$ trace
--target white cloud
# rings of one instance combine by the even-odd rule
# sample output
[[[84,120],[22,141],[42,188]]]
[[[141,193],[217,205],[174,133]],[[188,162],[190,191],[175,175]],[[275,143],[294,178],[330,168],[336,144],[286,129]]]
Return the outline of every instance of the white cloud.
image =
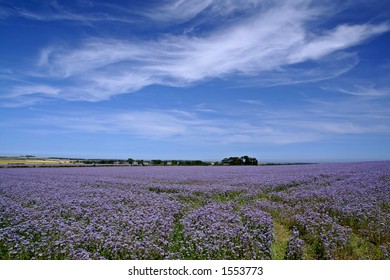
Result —
[[[390,125],[382,124],[362,124],[361,121],[358,123],[354,123],[353,121],[341,120],[335,120],[331,121],[327,120],[326,121],[322,120],[316,120],[312,121],[301,121],[296,123],[297,127],[304,127],[305,129],[309,129],[313,131],[317,131],[323,133],[324,135],[329,134],[355,134],[378,133],[390,133]]]
[[[363,24],[361,25],[341,25],[323,35],[308,41],[307,43],[299,47],[299,50],[292,53],[289,57],[291,63],[297,63],[311,59],[316,60],[335,51],[353,46],[360,43],[369,38],[371,38],[375,35],[390,31],[390,25],[388,24],[373,25],[369,24]]]
[[[20,86],[15,88],[14,89],[10,94],[11,97],[16,97],[24,95],[35,95],[35,94],[39,95],[56,96],[60,91],[60,89],[58,88],[46,85],[28,85],[24,86]]]
[[[76,10],[64,6],[57,2],[56,0],[43,2],[39,1],[33,4],[33,8],[28,9],[21,5],[17,5],[16,3],[13,3],[14,7],[13,8],[15,14],[22,17],[32,20],[39,21],[72,21],[88,25],[95,22],[103,21],[107,21],[129,23],[133,23],[134,21],[125,16],[115,15],[111,13],[100,12],[96,11],[89,6],[83,7],[83,5],[78,5],[80,2],[75,4],[80,7]],[[72,7],[72,3],[67,6]],[[127,10],[122,8],[122,12]],[[105,5],[110,7],[111,5]],[[82,11],[79,10],[81,7]]]
[[[254,105],[264,105],[264,103],[263,102],[259,100],[247,99],[239,99],[238,101],[242,103],[244,103]]]
[[[316,61],[312,61],[301,64],[284,65],[279,67],[276,71],[265,71],[256,76],[240,77],[236,82],[235,87],[252,87],[256,86],[261,87],[270,87],[282,85],[290,85],[304,83],[311,83],[331,79],[338,77],[354,68],[359,62],[359,57],[354,53],[349,53],[341,51],[329,55]]]
[[[189,143],[193,142],[216,145],[245,144],[277,144],[282,145],[294,143],[316,142],[336,136],[379,133],[386,134],[390,133],[389,119],[383,116],[379,119],[369,114],[369,107],[362,108],[357,112],[350,111],[343,115],[336,114],[347,104],[341,105],[338,109],[336,104],[311,103],[312,110],[298,111],[291,111],[275,110],[262,106],[261,110],[262,114],[255,114],[256,109],[252,112],[236,110],[227,110],[227,112],[214,112],[214,118],[207,117],[208,112],[201,112],[195,109],[186,111],[178,110],[166,110],[120,111],[99,111],[86,109],[82,112],[70,111],[64,113],[42,114],[40,118],[28,120],[34,123],[37,129],[51,127],[51,131],[58,131],[70,133],[105,134],[127,136],[150,141],[160,141],[167,140],[175,142]],[[336,113],[330,118],[326,115],[332,105],[335,109]],[[361,115],[366,117],[361,119]]]
[[[370,86],[359,85],[355,85],[353,88],[349,89],[342,88],[338,88],[337,91],[352,95],[359,96],[361,96],[373,98],[378,98],[388,96],[390,96],[390,88],[388,87],[379,88],[372,85]]]
[[[46,84],[57,89],[52,91],[42,90],[41,94],[52,95],[56,92],[56,97],[71,100],[82,100],[95,101],[106,100],[114,95],[136,91],[148,85],[162,85],[182,87],[210,79],[227,79],[233,77],[236,81],[252,79],[266,85],[285,84],[307,81],[315,81],[335,77],[351,69],[357,62],[356,55],[341,51],[389,30],[389,25],[385,24],[374,25],[370,24],[342,25],[317,35],[309,29],[314,16],[320,14],[321,10],[310,6],[311,1],[285,1],[280,2],[266,1],[228,1],[204,0],[202,1],[173,1],[170,6],[159,7],[167,10],[173,18],[181,14],[186,18],[194,16],[206,10],[216,13],[224,11],[232,15],[239,10],[246,10],[250,6],[262,6],[256,12],[242,19],[222,24],[202,35],[186,36],[167,35],[153,40],[94,38],[86,39],[76,47],[58,46],[53,45],[42,49],[38,62],[40,72],[34,75],[41,77],[40,85],[24,86],[27,95],[35,91],[35,87],[42,87]],[[296,64],[313,60],[317,64],[295,68]],[[182,14],[186,10],[194,15]],[[60,81],[61,87],[55,86]]]
[[[253,14],[255,12],[263,9],[278,2],[266,0],[171,0],[154,8],[144,12],[143,15],[155,21],[162,22],[173,22],[173,23],[190,21],[200,17],[202,17],[201,22],[213,21],[216,18],[223,18],[231,16],[237,13],[243,13],[247,15]],[[286,1],[278,1],[280,3]]]
[[[259,119],[257,125],[251,124],[252,120],[244,119],[226,119],[226,116],[220,116],[211,120],[203,117],[199,113],[171,110],[147,110],[143,111],[111,112],[98,113],[100,112],[69,112],[65,115],[52,114],[49,116],[43,116],[31,122],[38,123],[44,127],[48,126],[52,127],[51,131],[59,131],[71,133],[84,133],[128,135],[142,139],[155,140],[160,141],[166,139],[173,141],[208,143],[215,145],[221,144],[254,143],[262,143],[285,144],[312,141],[319,138],[319,133],[311,131],[300,130],[292,132],[291,128],[286,128],[284,124],[279,126],[271,125],[264,123]]]
[[[182,0],[175,0],[167,3],[157,8],[155,8],[151,11],[145,13],[146,16],[155,20],[164,21],[175,21],[179,20],[186,21],[193,18],[198,14],[203,11],[213,3],[213,0],[188,0],[190,1]]]

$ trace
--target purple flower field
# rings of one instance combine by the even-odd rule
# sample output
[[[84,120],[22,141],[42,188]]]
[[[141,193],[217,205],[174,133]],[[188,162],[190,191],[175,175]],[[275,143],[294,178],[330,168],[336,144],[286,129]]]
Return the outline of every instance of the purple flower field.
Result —
[[[122,167],[66,168],[0,168],[0,259],[338,259],[390,259],[390,162],[369,162],[365,163],[267,166]]]

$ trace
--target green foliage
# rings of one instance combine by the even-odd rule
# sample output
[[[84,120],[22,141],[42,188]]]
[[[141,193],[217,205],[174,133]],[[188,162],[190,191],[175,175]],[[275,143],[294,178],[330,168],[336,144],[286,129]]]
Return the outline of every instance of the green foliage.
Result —
[[[280,223],[274,221],[274,231],[273,231],[275,238],[271,248],[272,248],[271,257],[274,260],[282,260],[285,258],[286,248],[287,250],[287,245],[289,241],[289,236],[291,232],[288,228]]]
[[[221,162],[222,165],[258,165],[258,161],[256,158],[252,158],[248,156],[244,155],[246,156],[238,157],[234,157],[224,158]]]

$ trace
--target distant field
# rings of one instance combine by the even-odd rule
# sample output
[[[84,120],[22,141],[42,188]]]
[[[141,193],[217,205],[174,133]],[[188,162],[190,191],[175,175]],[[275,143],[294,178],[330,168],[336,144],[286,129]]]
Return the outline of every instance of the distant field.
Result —
[[[25,164],[28,165],[35,164],[39,165],[44,164],[51,164],[49,165],[58,164],[70,164],[74,161],[69,160],[59,159],[53,159],[33,158],[27,158],[7,157],[0,157],[0,164],[10,164],[21,165]]]
[[[337,259],[341,260],[378,259],[390,260],[390,161],[381,162],[342,164],[323,164],[280,166],[156,166],[146,167],[44,168],[0,168],[0,259],[181,259],[185,260],[210,259],[309,259]]]

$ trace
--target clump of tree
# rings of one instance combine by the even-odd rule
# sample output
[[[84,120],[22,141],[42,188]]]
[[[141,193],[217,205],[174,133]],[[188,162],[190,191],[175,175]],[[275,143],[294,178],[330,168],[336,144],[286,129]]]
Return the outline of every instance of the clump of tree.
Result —
[[[89,159],[80,161],[79,162],[86,164],[95,164],[110,165],[125,164],[128,162],[125,160],[107,159]]]
[[[147,160],[146,161],[142,160],[135,160],[131,158],[130,157],[127,161],[128,164],[133,165],[138,165],[159,166],[177,166],[181,165],[182,166],[194,166],[211,165],[211,162],[206,162],[199,160],[163,160],[159,159]]]
[[[242,156],[240,157],[234,157],[224,158],[221,162],[222,165],[257,165],[259,164],[257,159],[247,156]]]
[[[191,166],[208,165],[211,163],[204,162],[200,160],[151,160],[151,165],[176,165]]]
[[[154,165],[163,165],[163,161],[159,159],[153,159],[155,160],[151,160],[151,164]]]
[[[177,163],[177,165],[196,166],[205,165],[210,165],[210,163],[199,160],[178,160]]]

